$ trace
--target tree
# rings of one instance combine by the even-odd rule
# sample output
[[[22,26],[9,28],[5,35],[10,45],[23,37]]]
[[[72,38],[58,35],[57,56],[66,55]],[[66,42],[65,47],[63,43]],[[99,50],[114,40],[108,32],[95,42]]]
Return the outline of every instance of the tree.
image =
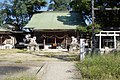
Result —
[[[94,2],[95,7],[92,9],[95,10],[95,20],[94,20],[96,23],[101,25],[101,29],[104,30],[119,30],[120,24],[119,25],[120,21],[120,15],[119,17],[120,11],[120,1],[118,0],[94,0],[95,4]],[[73,9],[74,10],[78,11],[77,10],[83,15],[92,15],[92,11],[91,8],[93,8],[89,5],[91,5],[90,1],[91,2],[90,0],[73,0],[71,4]],[[92,32],[92,43],[93,41],[92,46],[92,50],[94,53],[95,39],[95,35],[94,37],[95,33],[94,35],[95,30],[98,30],[99,32],[99,29],[95,29],[94,31],[95,26],[96,27],[93,23],[92,27],[91,24],[88,28],[89,33],[91,30]],[[91,29],[90,27],[91,25]],[[81,30],[81,27],[80,28]]]
[[[65,11],[69,10],[69,6],[70,0],[52,0],[50,1],[51,5],[50,3],[48,10],[59,11]]]
[[[45,0],[26,0],[25,2],[28,13],[29,17],[31,18],[33,14],[39,12],[41,8],[41,7],[45,7],[47,3]]]
[[[5,0],[1,5],[1,12],[2,16],[1,17],[3,18],[2,22],[12,24],[16,26],[16,30],[21,30],[24,25],[29,21],[33,14],[40,10],[42,6],[45,6],[46,4],[47,3],[43,0]]]
[[[115,27],[117,31],[117,29],[120,25],[119,22],[120,24],[120,18],[119,13],[120,15],[120,9],[118,10],[114,8],[120,8],[120,1],[118,0],[93,0],[96,2],[94,3],[96,8],[99,8],[99,10],[95,10],[95,22],[98,24],[100,24],[103,30],[106,29],[111,29],[109,28],[114,27],[115,30]],[[78,11],[83,15],[92,15],[91,10],[91,0],[73,0],[70,4],[74,11]],[[105,8],[113,8],[110,10],[105,10]],[[111,10],[114,9],[116,10]]]
[[[120,4],[119,0],[109,0],[105,1],[107,0],[101,0],[103,1],[96,2],[95,8],[96,6],[98,9],[99,10],[95,10],[95,15],[96,13],[95,18],[96,16],[96,22],[100,23],[103,29],[103,30],[107,30],[105,29],[110,30],[112,27],[113,29],[111,30],[118,30],[119,25],[120,26],[119,22],[120,24],[120,18],[119,13],[120,15],[120,9],[117,10],[116,8],[120,8]],[[110,10],[106,10],[106,8],[110,8]]]
[[[78,26],[77,29],[81,34],[81,38],[83,38],[83,34],[86,33],[87,34],[88,33],[91,38],[92,36],[92,26],[96,27],[93,29],[95,29],[94,32],[97,33],[101,31],[101,26],[100,25],[95,23],[96,24],[92,24],[87,26]]]
[[[83,13],[87,15],[89,15],[91,12],[91,0],[73,0],[70,2],[70,6],[73,10],[74,11],[79,11],[81,13],[79,14],[83,14]]]
[[[24,2],[19,0],[14,0],[13,3],[13,7],[12,5],[11,12],[12,18],[15,18],[13,19],[12,19],[14,24],[16,24],[16,26],[22,26],[18,28],[19,31],[21,27],[25,25],[24,24],[28,21],[27,16],[28,18],[27,14],[27,10],[26,6]]]
[[[7,0],[3,0],[5,1],[2,3],[0,3],[0,16],[1,20],[0,18],[1,25],[1,27],[5,20],[6,20],[10,18],[8,15],[10,15],[10,10],[9,10],[11,6],[10,7],[10,3],[9,5]],[[8,13],[8,14],[7,15],[7,13]]]
[[[2,16],[1,13],[2,14],[0,9],[0,27],[1,26],[3,22],[2,17]]]
[[[89,39],[91,47],[93,46],[93,33],[92,35],[93,28],[92,28],[94,25],[94,33],[99,33],[101,30],[101,26],[98,24],[95,23],[87,26],[79,26],[78,25],[77,30],[80,34],[80,38],[86,38],[86,36],[89,36]],[[96,44],[94,41],[94,46],[95,48]],[[93,55],[93,53],[90,54]],[[95,37],[94,40],[95,42]]]

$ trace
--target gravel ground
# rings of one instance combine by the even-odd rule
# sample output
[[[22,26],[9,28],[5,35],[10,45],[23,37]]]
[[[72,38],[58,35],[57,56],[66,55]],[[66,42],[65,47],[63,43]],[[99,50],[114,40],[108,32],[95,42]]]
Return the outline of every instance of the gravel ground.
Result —
[[[65,62],[50,62],[46,63],[47,65],[46,71],[45,72],[41,78],[41,80],[80,80],[80,77],[79,79],[80,76],[78,78],[77,72],[74,66],[74,63],[73,62],[69,62],[63,61]]]
[[[39,80],[80,80],[80,79],[74,66],[74,62],[72,61],[65,61],[58,58],[47,57],[39,56],[41,55],[29,54],[20,53],[17,53],[13,54],[4,54],[0,55],[0,80],[1,80],[6,77],[11,76],[16,76],[21,75],[21,71],[23,76],[24,71],[26,75],[27,74],[31,74],[36,75],[36,76],[38,79]],[[45,64],[42,69],[41,66],[44,64]],[[12,75],[10,74],[8,73],[12,73]],[[18,70],[15,70],[16,69]],[[37,72],[37,75],[36,74]]]
[[[31,54],[17,53],[13,54],[0,54],[0,80],[4,80],[5,78],[12,77],[18,77],[27,75],[28,77],[28,74],[33,76],[36,75],[37,72],[41,67],[44,63],[44,60],[47,60],[47,58],[44,58],[40,56],[38,56]]]

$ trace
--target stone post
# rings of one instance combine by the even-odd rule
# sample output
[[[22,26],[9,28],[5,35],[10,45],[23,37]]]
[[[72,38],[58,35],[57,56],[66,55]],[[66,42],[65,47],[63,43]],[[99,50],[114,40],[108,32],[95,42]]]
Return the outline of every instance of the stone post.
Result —
[[[85,39],[80,39],[80,59],[81,61],[84,60],[85,56]]]

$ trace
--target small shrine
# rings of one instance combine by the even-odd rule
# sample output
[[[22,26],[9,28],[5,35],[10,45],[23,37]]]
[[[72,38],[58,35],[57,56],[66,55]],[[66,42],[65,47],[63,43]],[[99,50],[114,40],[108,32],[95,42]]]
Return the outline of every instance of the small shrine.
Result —
[[[17,43],[16,39],[9,30],[4,29],[0,28],[0,49],[10,49],[14,48],[16,43]]]

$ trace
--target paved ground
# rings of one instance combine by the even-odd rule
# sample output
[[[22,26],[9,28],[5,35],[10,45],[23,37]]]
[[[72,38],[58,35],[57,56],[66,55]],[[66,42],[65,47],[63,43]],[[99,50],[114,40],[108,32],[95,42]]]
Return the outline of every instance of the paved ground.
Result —
[[[75,74],[77,74],[76,68],[75,70],[74,63],[73,62],[69,62],[63,61],[65,62],[50,62],[46,63],[47,65],[46,71],[41,78],[41,80],[79,80],[81,79],[76,76],[79,76]]]

